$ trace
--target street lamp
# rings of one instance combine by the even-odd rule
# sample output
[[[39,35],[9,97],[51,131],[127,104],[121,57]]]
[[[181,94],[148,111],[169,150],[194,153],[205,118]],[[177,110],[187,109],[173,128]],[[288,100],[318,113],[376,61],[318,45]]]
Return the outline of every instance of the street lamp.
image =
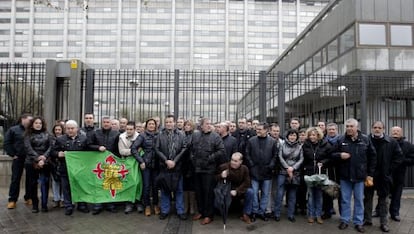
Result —
[[[348,88],[346,86],[342,85],[340,86],[338,86],[337,89],[338,91],[342,91],[343,93],[343,117],[344,131],[344,133],[346,128],[345,126],[345,122],[347,118],[347,110],[346,106],[347,102],[346,97],[346,93],[348,90]]]

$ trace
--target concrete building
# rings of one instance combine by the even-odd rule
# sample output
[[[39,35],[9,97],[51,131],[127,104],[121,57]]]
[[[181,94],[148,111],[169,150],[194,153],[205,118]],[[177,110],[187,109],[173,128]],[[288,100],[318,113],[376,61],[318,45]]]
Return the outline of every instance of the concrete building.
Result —
[[[259,1],[247,0],[243,1],[229,0],[145,0],[141,1],[133,0],[61,0],[45,1],[23,0],[0,0],[0,62],[43,62],[47,59],[79,59],[92,68],[117,69],[163,69],[172,70],[176,69],[195,70],[263,70],[269,67],[272,63],[330,0],[287,0]],[[51,2],[49,7],[37,2]]]

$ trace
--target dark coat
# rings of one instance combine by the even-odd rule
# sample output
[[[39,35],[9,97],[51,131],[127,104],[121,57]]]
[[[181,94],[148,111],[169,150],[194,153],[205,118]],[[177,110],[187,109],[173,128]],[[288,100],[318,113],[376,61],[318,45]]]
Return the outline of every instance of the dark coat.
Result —
[[[270,136],[262,137],[254,136],[248,140],[246,150],[246,156],[245,156],[250,172],[252,179],[259,180],[268,180],[272,179],[273,175],[272,171],[275,169],[277,156],[278,156],[278,149],[276,141]]]
[[[38,158],[40,155],[44,155],[47,159],[52,149],[53,141],[53,136],[45,131],[45,132],[34,131],[30,136],[25,136],[24,141],[24,148],[26,149],[27,155],[25,161],[26,164],[32,164],[35,162],[39,161]]]
[[[219,164],[225,163],[230,161],[233,154],[233,153],[238,152],[238,147],[236,138],[230,135],[225,135],[227,136],[223,137],[222,138],[224,144],[225,152],[225,156],[222,161],[219,162]]]
[[[303,153],[304,159],[302,166],[303,167],[304,175],[311,175],[318,174],[318,168],[317,163],[323,163],[322,172],[324,174],[326,174],[326,169],[329,165],[331,160],[331,153],[333,152],[334,148],[330,143],[323,139],[322,140],[314,144],[310,140],[306,140],[302,146]]]
[[[243,156],[247,155],[246,154],[246,149],[248,140],[252,137],[256,135],[252,130],[248,129],[240,130],[241,129],[236,129],[236,130],[232,135],[236,138],[238,147],[238,152],[242,153]]]
[[[140,164],[144,162],[145,162],[146,166],[146,167],[154,169],[155,167],[159,165],[156,165],[156,157],[154,149],[156,136],[156,133],[152,133],[148,131],[144,131],[138,136],[131,146],[131,153],[137,160]],[[139,153],[139,147],[140,149],[141,147],[144,152],[145,153],[141,156]]]
[[[174,147],[170,150],[168,147],[168,133],[166,129],[163,129],[156,138],[155,148],[155,152],[158,157],[159,161],[160,170],[167,170],[166,166],[165,161],[170,160],[174,161],[175,163],[174,171],[181,173],[182,158],[186,150],[186,139],[183,133],[177,130],[172,130],[171,134],[173,134],[172,139]]]
[[[217,180],[221,180],[221,173],[225,170],[229,170],[226,180],[230,182],[231,184],[231,190],[236,190],[237,194],[237,196],[243,196],[246,192],[251,186],[251,181],[249,173],[249,169],[245,165],[241,165],[238,169],[235,169],[231,168],[230,163],[224,163],[219,166],[219,168],[217,176]]]
[[[24,159],[26,155],[25,147],[23,147],[24,143],[24,135],[25,129],[23,125],[19,124],[12,127],[8,130],[5,136],[3,145],[4,149],[4,150],[8,155],[12,157],[17,156]]]
[[[220,161],[225,155],[225,151],[223,142],[220,136],[216,132],[211,132],[205,133],[201,131],[193,132],[191,145],[190,147],[192,163],[194,164],[195,173],[203,173],[210,174],[214,175],[216,171],[217,165],[217,161]]]
[[[377,156],[375,173],[374,174],[374,185],[377,190],[377,194],[380,196],[386,196],[390,191],[390,187],[393,183],[392,178],[393,171],[402,163],[404,158],[403,153],[397,141],[387,135],[382,138],[374,138],[371,134],[370,136],[373,144],[376,150]]]
[[[95,130],[90,136],[89,141],[89,148],[93,150],[99,150],[99,146],[104,146],[107,150],[113,153],[118,156],[119,156],[119,150],[118,146],[119,136],[119,132],[114,130],[108,129],[109,130],[103,129],[101,129],[103,128]]]
[[[335,153],[331,154],[333,158],[338,161],[339,177],[344,180],[348,180],[352,182],[360,182],[365,180],[367,176],[373,176],[375,171],[376,165],[376,152],[374,147],[370,139],[359,131],[356,140],[352,140],[350,136],[346,135],[341,135],[339,138],[335,147]],[[345,160],[342,160],[340,154],[344,152],[350,153],[351,157]]]
[[[394,183],[402,184],[404,183],[407,166],[413,166],[414,164],[414,144],[411,143],[407,141],[403,138],[397,140],[402,150],[404,156],[403,163],[402,163],[394,170],[393,175],[393,179]]]
[[[61,151],[84,151],[89,150],[88,143],[88,141],[86,135],[80,134],[79,134],[74,138],[69,137],[69,136],[65,134],[56,138],[55,143],[52,148],[51,154],[50,156],[56,160],[53,161],[58,161],[57,169],[61,174],[63,173],[67,174],[66,162],[64,157],[58,157],[58,152]]]

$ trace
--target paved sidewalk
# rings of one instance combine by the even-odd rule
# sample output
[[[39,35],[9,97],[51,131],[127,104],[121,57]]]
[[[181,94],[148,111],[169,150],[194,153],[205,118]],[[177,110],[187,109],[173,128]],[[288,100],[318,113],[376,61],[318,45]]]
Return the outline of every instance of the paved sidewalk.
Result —
[[[237,214],[231,214],[228,220],[226,230],[223,230],[222,220],[220,216],[216,216],[214,221],[208,225],[202,225],[198,222],[189,221],[180,221],[176,216],[172,215],[167,219],[160,221],[157,216],[146,217],[142,214],[135,212],[125,216],[123,209],[115,214],[104,212],[99,215],[85,214],[75,211],[73,215],[69,217],[64,215],[64,210],[61,208],[50,208],[48,213],[43,213],[31,214],[31,207],[27,207],[22,200],[18,201],[16,210],[9,210],[6,208],[7,202],[7,188],[0,188],[0,233],[26,233],[24,234],[37,233],[45,234],[52,233],[74,233],[78,234],[85,233],[163,233],[204,233],[208,234],[229,233],[235,234],[242,233],[284,233],[291,234],[300,233],[335,234],[358,233],[350,226],[346,231],[340,231],[337,227],[339,221],[339,217],[335,216],[331,219],[326,221],[323,225],[315,224],[307,224],[305,216],[296,216],[296,223],[290,223],[287,219],[285,214],[280,222],[270,221],[266,222],[259,220],[249,226],[239,220]],[[403,196],[401,213],[402,221],[398,222],[390,221],[391,233],[410,233],[414,234],[414,190],[406,190]],[[379,226],[379,219],[374,219],[374,226],[366,228],[366,233],[381,233]]]

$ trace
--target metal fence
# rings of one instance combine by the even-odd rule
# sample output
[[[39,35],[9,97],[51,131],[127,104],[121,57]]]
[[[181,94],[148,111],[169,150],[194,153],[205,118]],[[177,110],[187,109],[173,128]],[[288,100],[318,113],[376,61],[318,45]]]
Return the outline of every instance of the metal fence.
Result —
[[[43,115],[43,95],[45,72],[45,63],[0,63],[0,116],[1,126],[7,129],[11,125],[16,123],[19,117],[23,113],[31,113],[35,115]]]

